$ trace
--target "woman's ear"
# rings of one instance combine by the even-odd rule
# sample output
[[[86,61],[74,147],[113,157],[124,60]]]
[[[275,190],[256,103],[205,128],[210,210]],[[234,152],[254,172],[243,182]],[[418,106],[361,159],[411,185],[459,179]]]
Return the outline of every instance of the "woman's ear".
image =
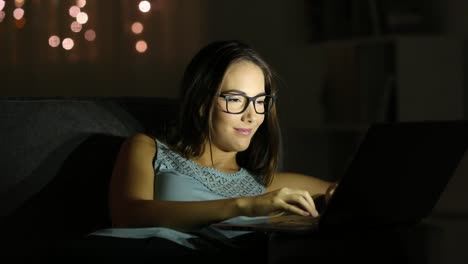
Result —
[[[199,110],[198,108],[198,115],[199,117],[203,117],[204,113],[203,115],[203,106],[201,106]]]
[[[205,114],[204,111],[205,106],[204,103],[201,107],[200,105],[199,112],[199,117],[202,118],[203,118]]]
[[[198,111],[199,117],[203,119],[203,118],[207,118],[207,116],[210,110],[209,108],[211,104],[209,103],[212,103],[208,100],[205,100],[200,106]]]

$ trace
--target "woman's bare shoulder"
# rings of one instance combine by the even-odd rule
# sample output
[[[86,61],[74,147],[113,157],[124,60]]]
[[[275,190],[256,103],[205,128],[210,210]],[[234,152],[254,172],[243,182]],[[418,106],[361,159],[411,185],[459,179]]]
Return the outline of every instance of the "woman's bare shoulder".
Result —
[[[136,149],[155,150],[157,146],[157,143],[155,139],[151,136],[147,134],[140,132],[139,132],[129,136],[125,141],[124,144],[124,148],[131,149]]]

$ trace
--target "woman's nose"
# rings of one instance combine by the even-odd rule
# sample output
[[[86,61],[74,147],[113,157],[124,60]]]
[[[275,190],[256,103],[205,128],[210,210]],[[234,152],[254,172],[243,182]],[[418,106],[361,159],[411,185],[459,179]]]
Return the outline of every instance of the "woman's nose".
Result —
[[[255,110],[254,105],[254,103],[256,102],[252,101],[248,103],[247,107],[243,113],[242,114],[242,121],[248,122],[250,123],[254,122],[257,118],[258,115]]]

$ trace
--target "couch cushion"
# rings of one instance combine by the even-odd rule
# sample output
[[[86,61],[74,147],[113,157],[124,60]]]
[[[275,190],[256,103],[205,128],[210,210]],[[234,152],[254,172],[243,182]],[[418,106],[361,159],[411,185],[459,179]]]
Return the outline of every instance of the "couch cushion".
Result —
[[[102,100],[71,98],[48,99],[20,98],[2,98],[0,102],[0,129],[1,133],[0,150],[0,168],[2,172],[0,179],[0,218],[3,228],[18,237],[28,237],[42,234],[62,236],[73,233],[79,235],[108,224],[107,209],[107,182],[111,172],[114,160],[123,139],[133,133],[143,130],[143,125],[118,104],[110,100]]]

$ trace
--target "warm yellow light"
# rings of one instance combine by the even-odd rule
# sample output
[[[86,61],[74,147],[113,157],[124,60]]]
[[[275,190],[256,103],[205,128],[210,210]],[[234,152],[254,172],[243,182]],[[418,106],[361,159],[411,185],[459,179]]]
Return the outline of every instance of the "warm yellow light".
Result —
[[[17,28],[20,29],[24,27],[26,23],[26,21],[25,17],[20,18],[22,19],[16,20],[14,21]]]
[[[71,6],[69,9],[69,15],[72,17],[76,17],[77,15],[78,14],[79,14],[81,10],[80,9],[78,6]]]
[[[14,9],[13,13],[13,17],[17,20],[21,20],[19,19],[23,18],[24,14],[24,9],[20,8],[16,8],[17,9]]]
[[[60,44],[60,38],[58,36],[54,35],[50,36],[48,41],[50,46],[53,47],[58,47]]]
[[[62,42],[62,47],[66,50],[71,50],[74,46],[74,41],[70,38],[65,38]]]
[[[76,3],[77,6],[81,8],[83,8],[86,4],[86,0],[77,0]]]
[[[18,8],[22,7],[24,4],[24,0],[15,0],[15,6]]]
[[[135,47],[136,51],[140,53],[144,53],[147,49],[148,47],[146,41],[142,40],[138,40],[140,41],[137,41]]]
[[[146,1],[141,1],[139,4],[139,9],[141,12],[145,13],[149,11],[150,11],[151,7],[151,6],[150,2]]]
[[[142,23],[138,22],[134,22],[131,27],[131,29],[134,34],[138,34],[142,33],[143,29],[143,27]]]
[[[84,35],[86,40],[90,41],[94,41],[96,37],[96,32],[94,30],[90,29],[88,29],[85,33]]]
[[[70,26],[71,30],[74,32],[80,32],[82,29],[82,25],[76,21],[73,21]]]
[[[83,12],[79,12],[81,13],[78,13],[76,17],[76,21],[81,24],[85,24],[88,20],[88,16],[87,13]]]

